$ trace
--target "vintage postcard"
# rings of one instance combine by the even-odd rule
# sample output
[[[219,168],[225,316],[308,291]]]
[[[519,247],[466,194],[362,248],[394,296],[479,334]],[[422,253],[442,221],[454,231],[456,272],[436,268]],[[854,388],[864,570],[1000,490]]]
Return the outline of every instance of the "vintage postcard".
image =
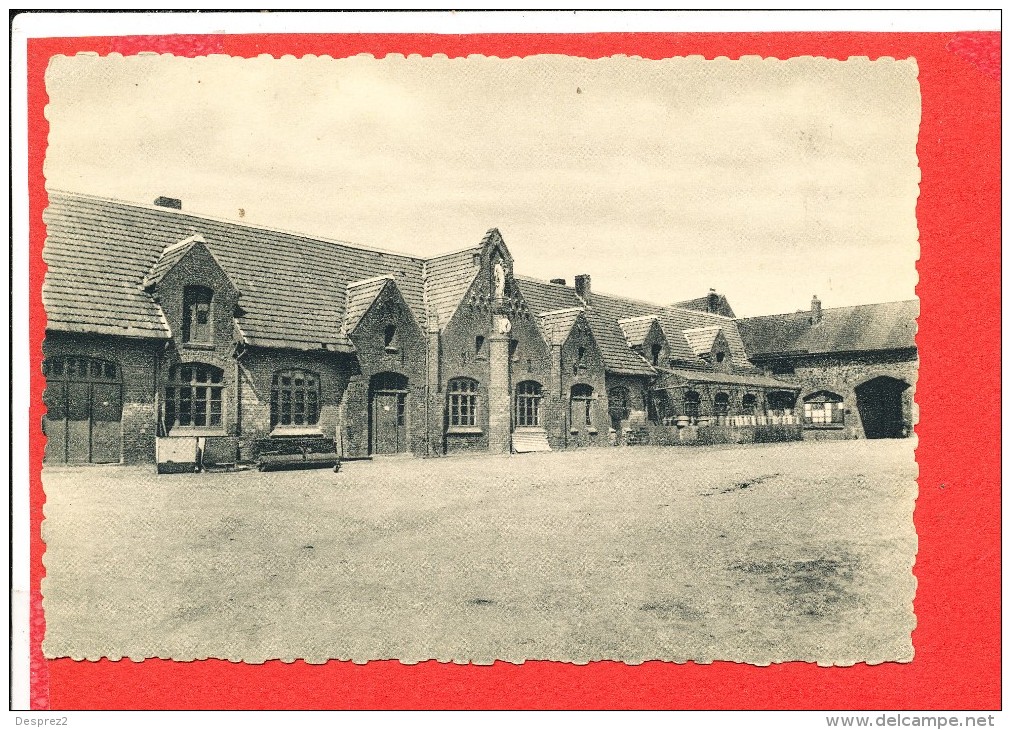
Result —
[[[257,58],[144,56],[55,57],[47,68],[48,117],[45,308],[45,654],[52,657],[265,660],[615,661],[881,663],[913,659],[915,444],[918,83],[915,60],[614,58]]]
[[[999,373],[983,367],[949,378],[952,362],[988,352],[997,312],[999,65],[984,34],[810,35],[615,34],[551,36],[256,35],[39,38],[27,44],[31,322],[31,686],[35,707],[265,707],[262,685],[316,687],[283,707],[892,707],[992,694],[996,674],[973,671],[998,627],[999,567],[986,560],[999,529],[994,441],[1000,418],[975,405],[999,388]],[[549,700],[533,702],[515,688],[533,680]]]

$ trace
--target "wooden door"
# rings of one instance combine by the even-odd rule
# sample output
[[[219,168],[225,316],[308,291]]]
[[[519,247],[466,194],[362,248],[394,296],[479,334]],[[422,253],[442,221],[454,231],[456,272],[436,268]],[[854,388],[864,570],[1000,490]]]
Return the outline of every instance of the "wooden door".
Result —
[[[399,394],[391,393],[375,393],[373,403],[373,451],[377,454],[394,454],[401,452],[401,429],[398,423],[398,406]]]
[[[70,357],[50,359],[46,364],[47,385],[44,398],[47,408],[44,425],[47,438],[45,461],[49,463],[118,463],[121,459],[122,421],[122,388],[118,366],[114,363],[89,358]]]

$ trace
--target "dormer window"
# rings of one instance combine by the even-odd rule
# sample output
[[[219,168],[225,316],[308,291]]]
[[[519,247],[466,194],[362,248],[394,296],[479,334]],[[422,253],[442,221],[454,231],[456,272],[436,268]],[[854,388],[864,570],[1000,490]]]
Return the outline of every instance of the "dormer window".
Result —
[[[657,366],[659,365],[662,348],[661,344],[654,343],[651,348],[652,356],[652,365]]]
[[[212,290],[204,286],[188,286],[184,288],[183,301],[183,318],[182,337],[184,343],[201,344],[211,344],[213,340],[213,329],[211,325],[211,312],[213,296]]]
[[[718,351],[715,356],[717,364],[718,363],[723,363],[725,359],[725,353],[722,351]]]

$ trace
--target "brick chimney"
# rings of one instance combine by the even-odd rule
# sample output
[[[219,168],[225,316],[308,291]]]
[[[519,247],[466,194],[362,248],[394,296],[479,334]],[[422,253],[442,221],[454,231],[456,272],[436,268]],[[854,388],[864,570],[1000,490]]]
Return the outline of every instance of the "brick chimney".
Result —
[[[591,295],[591,277],[587,274],[583,274],[575,276],[575,289],[577,294],[584,302],[589,303]]]
[[[555,279],[550,279],[550,283],[565,286],[567,285],[567,280],[564,278],[553,278]]]
[[[720,300],[720,297],[714,288],[710,288],[707,297],[707,311],[710,313],[718,313]]]
[[[822,318],[822,305],[817,295],[813,295],[811,302],[811,319],[813,325],[820,322]]]
[[[163,196],[160,196],[154,200],[153,204],[156,206],[169,208],[178,210],[182,210],[182,203],[181,199],[171,198]]]

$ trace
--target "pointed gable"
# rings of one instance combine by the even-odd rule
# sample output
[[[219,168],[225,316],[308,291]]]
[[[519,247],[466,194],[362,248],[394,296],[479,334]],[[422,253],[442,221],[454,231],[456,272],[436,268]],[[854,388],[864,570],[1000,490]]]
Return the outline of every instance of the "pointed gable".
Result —
[[[714,343],[721,332],[723,328],[716,326],[708,326],[710,327],[693,328],[682,330],[685,337],[696,356],[702,356],[707,355],[712,351]]]
[[[387,284],[394,282],[391,276],[380,276],[348,284],[346,290],[345,318],[343,331],[346,335],[350,335],[354,332],[361,320],[371,307]]]
[[[569,308],[542,313],[538,318],[546,339],[550,342],[559,345],[564,344],[583,309],[576,307]]]
[[[223,278],[234,291],[238,293],[238,289],[234,282],[213,254],[202,235],[197,234],[176,243],[168,245],[162,252],[159,258],[145,277],[143,284],[145,288],[151,290],[156,289],[166,275],[186,259],[191,256],[199,256],[206,257],[220,272]]]
[[[621,328],[630,347],[640,347],[644,344],[651,329],[658,325],[658,318],[654,315],[643,316],[616,320],[618,324]]]

